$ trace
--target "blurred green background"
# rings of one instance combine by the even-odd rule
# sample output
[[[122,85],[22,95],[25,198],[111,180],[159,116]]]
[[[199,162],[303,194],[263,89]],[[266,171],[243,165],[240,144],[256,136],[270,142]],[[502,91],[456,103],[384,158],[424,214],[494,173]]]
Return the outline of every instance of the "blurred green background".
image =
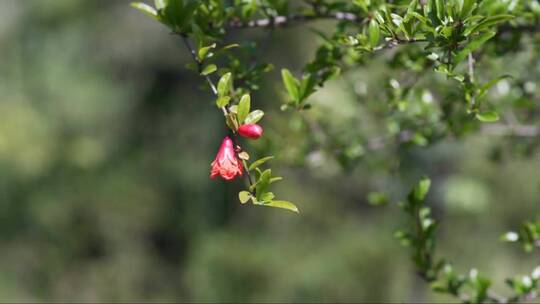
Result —
[[[306,140],[301,130],[304,121],[292,113],[279,111],[283,88],[279,80],[279,68],[286,66],[296,71],[312,57],[318,38],[303,27],[275,31],[261,57],[276,66],[252,101],[266,112],[264,139],[247,145],[253,156],[277,155],[272,166],[287,179],[274,189],[280,198],[294,201],[302,212],[298,215],[278,209],[239,205],[236,195],[243,184],[209,180],[209,166],[225,133],[223,121],[208,91],[198,89],[202,81],[184,67],[190,59],[180,40],[163,27],[128,6],[129,0],[0,0],[0,301],[205,301],[268,302],[449,301],[431,293],[416,276],[407,251],[391,236],[406,220],[395,204],[424,173],[432,177],[434,188],[428,197],[442,223],[438,249],[462,271],[476,266],[480,272],[498,279],[495,286],[503,288],[503,277],[529,272],[538,262],[537,256],[522,254],[519,248],[499,242],[500,234],[537,215],[540,193],[540,153],[534,150],[525,153],[509,152],[503,148],[522,144],[495,136],[473,136],[445,140],[429,148],[415,147],[366,152],[352,169],[344,167],[329,153]],[[356,128],[377,134],[379,122],[364,108],[364,100],[377,102],[379,74],[389,76],[383,57],[329,84],[312,98],[314,109],[306,114],[314,120],[331,110],[333,121],[323,122],[323,129],[342,134]],[[539,59],[525,51],[495,61],[486,73],[529,73],[531,95],[538,99]],[[371,207],[365,198],[370,191],[389,191],[392,205],[379,208]],[[260,41],[267,33],[251,30],[228,36],[228,42]],[[512,90],[500,84],[493,94],[502,101],[511,98]],[[425,84],[447,81],[426,72]],[[364,154],[351,148],[350,154]]]

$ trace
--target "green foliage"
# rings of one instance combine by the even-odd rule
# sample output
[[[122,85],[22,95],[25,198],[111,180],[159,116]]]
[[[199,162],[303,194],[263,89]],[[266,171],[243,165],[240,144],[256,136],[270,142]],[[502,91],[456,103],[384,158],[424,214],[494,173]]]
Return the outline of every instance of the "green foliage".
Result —
[[[219,79],[217,88],[218,96],[221,97],[228,96],[232,87],[232,80],[231,73],[226,73]]]
[[[297,70],[281,69],[282,91],[287,94],[281,110],[294,109],[295,113],[286,114],[292,128],[298,128],[302,134],[296,142],[299,162],[304,162],[308,149],[317,149],[310,159],[315,162],[330,154],[343,169],[351,171],[361,164],[366,151],[383,149],[388,146],[397,148],[428,147],[447,138],[458,138],[479,130],[502,130],[502,135],[536,137],[524,123],[534,124],[535,113],[534,96],[524,97],[526,78],[507,80],[510,76],[501,72],[492,73],[489,66],[494,58],[516,52],[523,41],[535,40],[534,35],[525,38],[522,32],[533,33],[537,30],[540,11],[538,2],[516,1],[436,0],[420,1],[305,1],[291,5],[288,1],[190,1],[171,0],[155,2],[155,8],[140,3],[133,6],[161,22],[183,38],[195,61],[193,66],[215,92],[217,105],[223,112],[226,124],[234,135],[240,124],[257,122],[264,116],[264,111],[252,109],[254,92],[261,89],[260,83],[272,69],[274,64],[259,62],[258,53],[261,49],[255,42],[222,47],[228,33],[245,28],[271,28],[322,19],[333,19],[336,26],[314,31],[320,40],[313,58]],[[451,265],[443,259],[435,259],[437,223],[425,201],[432,182],[424,177],[411,191],[402,206],[409,219],[409,227],[396,232],[396,237],[413,251],[412,258],[421,276],[432,285],[434,290],[452,295],[467,303],[497,302],[501,303],[522,299],[533,292],[535,280],[511,281],[515,296],[504,299],[492,293],[490,280],[483,277],[474,268],[466,275],[457,275]],[[364,68],[369,81],[376,82],[375,91],[366,98],[365,81],[351,89],[362,102],[362,110],[371,111],[382,136],[374,137],[362,127],[363,121],[351,114],[356,107],[342,108],[333,104],[313,114],[303,112],[322,105],[313,106],[314,94],[338,76]],[[249,164],[249,154],[239,148],[249,185],[238,194],[240,202],[286,209],[297,212],[296,206],[288,201],[276,200],[269,186],[282,178],[272,176],[272,170],[260,168],[272,155]],[[494,101],[489,91],[496,85],[501,91],[505,84],[518,92],[513,103]],[[373,205],[388,204],[387,194],[372,191],[366,199]],[[385,75],[377,75],[377,71],[369,70],[369,63],[382,60],[388,68]],[[523,110],[516,104],[527,104],[520,118],[523,122],[515,118],[514,110]],[[214,89],[212,76],[216,74],[222,75]],[[196,46],[191,49],[188,39],[194,40]],[[523,241],[525,237],[519,234],[515,241]],[[385,166],[390,167],[394,164],[384,159]]]
[[[520,244],[526,252],[531,252],[535,248],[540,246],[540,221],[527,221],[521,225],[520,229],[516,232],[512,231],[506,233],[500,238],[504,241],[511,242],[515,242]]]
[[[244,94],[246,95],[243,95],[238,105],[237,112],[238,123],[242,124],[250,113],[250,97],[248,94]]]
[[[540,268],[536,268],[530,276],[524,276],[519,279],[506,279],[507,284],[514,290],[514,295],[507,297],[503,297],[493,292],[490,288],[492,284],[490,279],[480,276],[477,269],[471,269],[468,275],[456,274],[453,266],[443,258],[435,259],[437,221],[431,215],[431,209],[426,206],[425,199],[430,187],[431,181],[424,177],[412,189],[402,207],[407,212],[410,229],[399,230],[394,234],[404,245],[412,248],[413,254],[412,258],[421,277],[430,283],[432,289],[436,292],[449,294],[456,297],[464,303],[515,303],[527,298],[532,294],[536,294],[537,282],[540,277]],[[525,223],[520,234],[509,232],[503,236],[503,240],[523,243],[526,250],[531,250],[533,245],[524,240],[523,235],[539,235],[537,227],[532,223]]]

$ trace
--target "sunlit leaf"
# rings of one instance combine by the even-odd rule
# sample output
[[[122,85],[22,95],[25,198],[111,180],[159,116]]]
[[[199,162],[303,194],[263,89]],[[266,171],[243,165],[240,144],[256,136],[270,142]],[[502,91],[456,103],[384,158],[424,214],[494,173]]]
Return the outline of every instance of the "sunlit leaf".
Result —
[[[231,89],[232,83],[231,76],[232,76],[230,72],[225,74],[219,79],[218,86],[217,88],[219,97],[220,96],[224,96],[229,95]]]
[[[297,103],[300,101],[299,88],[300,85],[298,80],[292,75],[288,69],[282,69],[281,73],[282,75],[282,79],[290,98]]]
[[[134,2],[130,4],[132,5],[131,6],[148,15],[156,19],[158,18],[158,14],[155,8],[154,8],[147,4],[140,2]]]
[[[220,108],[221,108],[228,105],[231,99],[231,97],[229,96],[220,96],[222,97],[218,97],[216,101],[216,105]]]
[[[239,193],[239,199],[242,204],[244,204],[250,200],[252,196],[250,192],[246,191],[242,191],[240,192]]]
[[[264,115],[264,112],[260,110],[255,110],[248,114],[244,121],[244,123],[249,124],[254,124],[261,120]]]
[[[210,64],[205,67],[201,73],[201,75],[203,75],[205,76],[210,74],[216,71],[217,70],[217,66],[214,64]]]
[[[246,118],[249,114],[250,108],[250,94],[246,94],[242,96],[237,109],[237,118],[239,123],[242,124]]]
[[[299,213],[299,210],[296,205],[288,201],[280,200],[275,200],[262,204],[262,206],[266,206],[271,207],[280,208],[292,211],[298,213]]]
[[[499,120],[499,116],[497,112],[493,111],[486,111],[488,112],[478,113],[476,114],[476,118],[481,121],[484,122],[495,122]]]
[[[274,158],[274,156],[269,156],[261,158],[254,162],[249,166],[249,170],[251,171],[260,166],[266,162]]]

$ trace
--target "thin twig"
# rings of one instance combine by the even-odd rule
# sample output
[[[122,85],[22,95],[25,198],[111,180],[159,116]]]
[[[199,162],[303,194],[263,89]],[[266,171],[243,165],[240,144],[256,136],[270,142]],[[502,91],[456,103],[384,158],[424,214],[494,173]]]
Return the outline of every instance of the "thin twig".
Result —
[[[408,40],[396,38],[389,38],[389,40],[384,44],[377,46],[373,48],[373,51],[377,51],[385,49],[390,49],[403,44],[411,44],[416,43],[427,42],[427,40],[425,39],[408,39]]]
[[[484,124],[481,130],[482,134],[490,135],[503,136],[528,137],[532,138],[540,136],[540,128],[536,126],[532,125],[513,125],[515,124],[510,125],[500,124]]]
[[[468,70],[471,83],[474,83],[474,66],[475,60],[471,51],[471,53],[468,54]]]
[[[309,21],[322,20],[328,20],[347,21],[356,23],[362,20],[355,14],[346,12],[334,12],[336,13],[318,14],[292,14],[285,16],[277,16],[270,18],[257,19],[248,21],[233,20],[228,23],[226,27],[229,29],[244,29],[249,28],[272,27],[278,27],[288,25],[295,23],[301,23]]]

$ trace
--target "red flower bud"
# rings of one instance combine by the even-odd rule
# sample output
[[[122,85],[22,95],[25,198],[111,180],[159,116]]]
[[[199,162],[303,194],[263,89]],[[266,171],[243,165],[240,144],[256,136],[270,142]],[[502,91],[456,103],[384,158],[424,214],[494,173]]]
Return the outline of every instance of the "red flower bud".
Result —
[[[262,136],[263,132],[263,130],[261,126],[256,124],[243,124],[238,128],[238,132],[241,136],[252,139],[257,139]]]
[[[225,180],[230,180],[234,179],[236,175],[242,176],[243,172],[243,166],[241,162],[237,159],[232,140],[227,136],[223,140],[220,148],[215,159],[211,164],[211,172],[210,177],[213,179],[219,175]]]

